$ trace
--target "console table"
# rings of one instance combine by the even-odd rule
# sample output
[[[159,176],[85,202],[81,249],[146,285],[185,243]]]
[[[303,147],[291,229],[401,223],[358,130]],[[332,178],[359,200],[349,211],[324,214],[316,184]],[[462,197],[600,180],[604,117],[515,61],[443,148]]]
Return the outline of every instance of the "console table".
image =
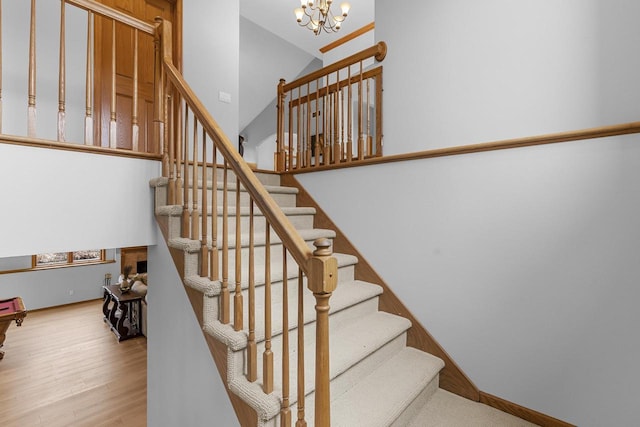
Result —
[[[119,285],[108,285],[103,287],[104,291],[103,313],[104,315],[104,320],[110,327],[118,339],[118,341],[121,341],[142,335],[142,318],[141,314],[142,310],[141,303],[143,297],[131,291],[124,293],[120,290]]]

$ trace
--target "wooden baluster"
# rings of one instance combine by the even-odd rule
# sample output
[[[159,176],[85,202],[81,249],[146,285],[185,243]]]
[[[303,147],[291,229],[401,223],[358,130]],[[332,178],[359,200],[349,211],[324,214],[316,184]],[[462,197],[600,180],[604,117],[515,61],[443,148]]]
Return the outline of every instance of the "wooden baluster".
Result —
[[[210,280],[215,281],[219,280],[219,262],[218,239],[218,199],[217,192],[218,194],[217,161],[217,149],[215,144],[215,140],[212,139],[212,156],[213,160],[212,169],[212,218],[211,248],[210,255]]]
[[[271,293],[271,270],[270,247],[270,226],[267,221],[265,235],[265,291],[264,301],[265,307],[264,319],[265,327],[265,349],[263,355],[263,389],[264,393],[269,394],[273,391],[273,372],[274,368],[273,353],[271,349],[272,330],[271,307],[272,302]]]
[[[94,19],[93,12],[89,11],[87,17],[87,39],[85,89],[85,128],[84,139],[85,145],[93,145],[94,136],[93,121],[93,86],[94,64],[94,56],[93,52],[94,40]]]
[[[346,161],[351,162],[353,158],[353,127],[352,123],[353,119],[352,114],[352,104],[353,100],[352,91],[353,86],[351,82],[351,66],[349,66],[348,77],[347,117],[347,138]]]
[[[167,119],[165,122],[165,141],[168,141],[168,176],[169,180],[168,185],[168,193],[167,197],[169,205],[176,205],[176,168],[178,167],[175,158],[175,150],[176,144],[174,134],[175,136],[175,114],[173,102],[174,99],[172,95],[168,95],[166,98],[165,115]],[[171,89],[168,87],[166,89],[166,93],[170,93]],[[169,84],[167,81],[167,87]]]
[[[36,138],[36,4],[35,0],[31,0],[30,19],[30,30],[29,53],[29,74],[28,97],[28,111],[27,134],[29,138]]]
[[[2,79],[2,69],[3,71],[2,62],[2,0],[0,0],[0,134],[2,134]]]
[[[240,182],[239,178],[236,178],[236,189],[235,206],[236,206],[235,219],[236,223],[235,228],[236,237],[235,242],[235,283],[234,306],[234,330],[239,331],[243,329],[243,300],[241,282],[242,252],[241,237],[240,195]]]
[[[371,106],[370,101],[370,78],[367,78],[366,83],[366,119],[367,123],[366,140],[366,155],[370,157],[373,153],[372,141],[371,130],[371,117],[370,110]]]
[[[302,165],[302,133],[301,125],[302,127],[301,118],[302,106],[301,93],[301,89],[302,88],[298,87],[298,94],[297,117],[297,127],[296,125],[297,134],[296,143],[297,141],[296,162],[296,169],[299,169]]]
[[[306,156],[305,167],[311,167],[311,157],[312,152],[311,147],[311,118],[312,114],[311,112],[310,81],[307,85],[307,106],[306,110],[307,114],[306,139]]]
[[[296,427],[306,427],[307,425],[305,418],[305,382],[304,363],[305,359],[304,342],[304,286],[302,269],[299,268],[298,275],[298,300],[297,337],[297,409],[297,418]]]
[[[288,170],[293,170],[295,165],[293,151],[294,146],[293,137],[293,109],[291,101],[289,103],[289,113],[288,118],[289,116],[288,137]]]
[[[66,59],[65,48],[66,44],[65,35],[66,24],[65,19],[65,1],[61,0],[60,25],[60,36],[59,59],[58,105],[57,135],[57,139],[60,143],[65,141],[65,99]]]
[[[139,95],[138,90],[139,82],[138,73],[139,75],[138,66],[138,44],[139,46],[138,37],[138,30],[134,28],[134,32],[133,73],[133,90],[132,113],[132,151],[139,152],[139,134],[138,111],[138,102]]]
[[[319,111],[320,89],[320,85],[318,80],[316,80],[316,93],[314,115],[315,113],[315,142],[313,150],[315,157],[315,167],[318,167],[320,164],[320,152],[319,119]]]
[[[324,165],[330,164],[330,150],[332,143],[331,139],[332,135],[331,128],[330,129],[331,122],[330,118],[331,114],[330,110],[331,104],[331,96],[329,92],[330,85],[329,84],[329,74],[326,77],[326,84],[324,90],[325,95],[323,98],[323,116],[324,114],[323,123],[323,158],[322,160]]]
[[[336,73],[336,88],[334,94],[334,102],[333,107],[334,111],[333,116],[334,142],[332,163],[339,163],[341,150],[340,145],[340,131],[339,124],[341,108],[340,107],[340,76],[339,69]]]
[[[199,222],[198,193],[198,169],[199,165],[198,160],[198,125],[198,121],[194,113],[192,156],[192,186],[191,188],[192,192],[191,196],[192,200],[191,219],[190,223],[191,227],[191,240],[198,240],[199,236]]]
[[[383,103],[382,72],[380,72],[376,77],[376,85],[375,83],[376,95],[375,105],[376,111],[376,157],[382,156],[382,139],[383,137],[382,120]]]
[[[163,56],[160,49],[170,50],[172,46],[161,46],[160,33],[167,40],[171,40],[171,27],[167,25],[163,25],[162,19],[156,16],[155,21],[154,44],[154,62],[155,66],[154,81],[154,125],[153,129],[154,133],[153,137],[158,145],[156,150],[161,150],[162,160],[162,168],[163,176],[169,176],[168,168],[172,167],[169,158],[169,139],[165,137],[165,115],[162,109],[164,105],[162,101],[164,97],[163,91],[164,87],[165,74],[163,70]],[[180,121],[179,110],[181,106],[180,96],[176,96],[174,103],[175,113]],[[176,158],[176,173],[179,174],[180,163]],[[175,200],[180,200],[180,195],[176,190],[175,194]],[[174,132],[181,132],[180,127],[174,126]],[[180,153],[176,145],[176,156]],[[176,141],[171,141],[172,144],[178,142]],[[149,143],[148,136],[146,142]],[[176,181],[176,188],[178,184]],[[176,134],[174,133],[174,139]]]
[[[249,237],[249,262],[248,266],[249,284],[249,299],[248,303],[249,307],[249,329],[247,351],[248,381],[253,382],[257,381],[257,348],[255,330],[255,270],[254,225],[254,202],[250,199]]]
[[[362,61],[360,61],[360,66],[358,86],[358,154],[357,156],[358,160],[362,160],[364,157],[364,149],[363,126],[363,115],[362,111],[363,95],[363,80]]]
[[[190,217],[189,212],[189,149],[189,142],[188,134],[189,120],[188,107],[185,103],[184,133],[183,146],[184,151],[183,168],[183,177],[184,181],[183,188],[183,208],[181,228],[181,237],[185,238],[189,238],[189,230],[190,232],[189,221]]]
[[[337,285],[337,260],[332,255],[330,239],[322,238],[313,242],[316,249],[310,265],[310,274],[308,278],[308,287],[313,293],[316,300],[316,364],[315,381],[316,385],[315,394],[315,427],[330,427],[330,363],[329,338],[329,300]]]
[[[176,98],[174,104],[176,119],[174,130],[176,165],[175,204],[179,204],[183,203],[184,193],[184,184],[182,176],[183,168],[183,133],[182,128],[183,124],[182,106],[183,104],[179,92],[175,90]]]
[[[285,160],[284,137],[284,117],[285,113],[284,108],[284,101],[285,97],[284,90],[285,79],[280,79],[277,91],[277,152],[276,159],[277,161],[275,170],[280,171],[285,171]]]
[[[283,244],[283,280],[282,303],[282,323],[283,327],[282,338],[282,403],[280,416],[281,422],[281,427],[291,427],[290,395],[289,358],[289,321],[288,286],[287,251]]]
[[[345,99],[344,95],[345,89],[343,86],[340,90],[340,130],[341,134],[340,139],[340,156],[339,160],[340,162],[345,160],[345,150],[346,146],[345,141],[345,122],[344,118],[345,116],[345,112],[344,105]]]
[[[228,166],[226,160],[224,161],[223,180],[223,209],[222,232],[223,245],[222,248],[222,273],[221,296],[220,313],[221,311],[221,323],[226,324],[230,323],[230,295],[228,287],[228,240],[229,236],[228,223],[228,174],[227,176]]]
[[[209,251],[207,239],[208,227],[208,188],[207,165],[207,139],[204,127],[203,126],[202,139],[202,172],[202,189],[201,212],[201,264],[200,277],[209,277]],[[212,210],[212,218],[214,218],[214,213]]]
[[[116,104],[117,100],[116,95],[116,21],[112,19],[112,35],[111,58],[111,93],[110,116],[109,146],[109,147],[113,149],[117,148],[117,127]]]

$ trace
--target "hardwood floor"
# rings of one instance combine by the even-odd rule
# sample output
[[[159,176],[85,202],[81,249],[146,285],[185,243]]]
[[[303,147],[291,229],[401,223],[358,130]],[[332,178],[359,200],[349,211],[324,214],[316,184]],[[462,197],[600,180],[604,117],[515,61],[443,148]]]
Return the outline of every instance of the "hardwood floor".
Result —
[[[5,357],[0,362],[0,423],[3,427],[68,426],[124,426],[131,427],[146,426],[147,359],[146,338],[141,337],[118,343],[115,336],[102,319],[101,300],[97,300],[29,313],[20,328],[14,324],[9,327],[4,347]]]

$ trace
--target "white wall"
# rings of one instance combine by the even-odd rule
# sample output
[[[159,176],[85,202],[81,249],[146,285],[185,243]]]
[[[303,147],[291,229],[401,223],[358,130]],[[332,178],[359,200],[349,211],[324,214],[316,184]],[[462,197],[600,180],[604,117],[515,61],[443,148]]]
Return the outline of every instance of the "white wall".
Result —
[[[2,191],[3,208],[0,212],[0,234],[2,241],[0,248],[0,257],[9,257],[48,252],[70,251],[97,248],[115,248],[155,244],[152,189],[147,185],[150,179],[161,175],[160,162],[152,161],[4,144],[0,144],[0,182],[4,183]]]
[[[385,154],[392,154],[605,125],[637,120],[640,113],[640,79],[635,78],[640,72],[640,56],[628,54],[640,39],[640,28],[633,19],[640,11],[640,3],[627,0],[530,0],[515,2],[507,0],[491,0],[480,2],[431,0],[414,3],[376,0],[376,40],[387,41],[389,50],[384,66]]]
[[[640,355],[640,342],[636,339],[640,313],[634,306],[640,297],[637,279],[640,274],[640,179],[640,136],[629,136],[603,140],[399,163],[298,176],[303,184],[409,308],[481,390],[581,426],[628,426],[640,419],[637,388],[640,375],[636,365]]]
[[[640,375],[635,362],[640,356],[636,327],[640,316],[634,306],[640,295],[637,285],[640,247],[640,176],[640,136],[631,136],[407,162],[298,176],[302,183],[481,390],[581,426],[634,426],[639,418],[637,385]],[[640,104],[639,58],[628,54],[640,45],[640,29],[631,18],[640,12],[640,4],[626,0],[540,1],[511,2],[504,0],[473,2],[432,0],[414,3],[376,0],[376,40],[386,40],[389,50],[384,66],[385,155],[638,120]]]
[[[239,426],[238,422],[192,308],[184,290],[164,240],[160,238],[157,246],[150,247],[148,253],[149,266],[148,319],[147,411],[148,415],[147,422],[150,427],[201,426],[209,425],[219,427]]]

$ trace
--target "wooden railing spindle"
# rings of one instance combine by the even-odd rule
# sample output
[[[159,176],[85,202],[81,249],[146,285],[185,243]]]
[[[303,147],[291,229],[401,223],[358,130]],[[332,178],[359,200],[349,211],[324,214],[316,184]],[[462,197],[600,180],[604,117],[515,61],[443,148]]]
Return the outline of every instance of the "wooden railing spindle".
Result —
[[[351,67],[349,67],[348,76],[349,85],[348,86],[347,112],[347,119],[348,125],[347,136],[347,140],[346,161],[350,163],[353,159],[353,128],[352,105],[353,99],[352,92],[351,75]]]
[[[181,129],[183,135],[184,133],[183,146],[184,157],[183,160],[183,208],[181,228],[181,237],[188,238],[190,229],[189,222],[190,217],[189,212],[189,140],[188,136],[189,118],[188,106],[185,104],[184,129]]]
[[[320,164],[320,145],[319,122],[320,124],[319,118],[320,112],[319,108],[320,92],[320,84],[319,80],[316,80],[316,90],[315,107],[314,112],[316,120],[315,121],[315,141],[314,148],[315,162],[315,167],[318,167]]]
[[[304,370],[305,362],[304,339],[304,292],[303,271],[299,267],[298,276],[298,286],[297,291],[298,295],[297,314],[298,314],[297,323],[297,418],[296,427],[306,427],[307,423],[305,419],[305,375]]]
[[[301,127],[302,123],[301,122],[301,117],[302,107],[301,102],[299,102],[296,110],[297,114],[296,137],[297,135],[296,142],[297,143],[296,150],[296,169],[302,168],[302,137],[303,133]],[[298,100],[301,101],[301,89],[302,88],[298,87]]]
[[[138,30],[134,28],[134,32],[133,73],[133,90],[132,113],[132,149],[135,153],[139,151],[139,134],[138,111],[138,96],[139,98],[138,87],[139,83],[138,78],[139,71],[138,70],[138,58],[139,54],[138,49],[139,49],[138,34]]]
[[[212,231],[211,236],[210,267],[210,280],[215,281],[219,280],[219,261],[218,238],[218,186],[217,151],[215,141],[212,139],[212,157],[213,161],[212,166]]]
[[[85,145],[93,145],[93,137],[94,133],[93,124],[93,85],[94,63],[93,45],[94,41],[94,19],[93,12],[89,11],[87,17],[87,39],[86,60],[85,93],[85,126],[84,139]]]
[[[175,153],[176,157],[175,164],[176,173],[175,188],[175,204],[181,204],[183,203],[185,188],[182,176],[183,170],[183,133],[182,128],[183,124],[182,119],[182,108],[183,104],[180,95],[176,93],[176,97],[174,104],[176,119],[173,131],[173,137],[175,140]]]
[[[370,96],[370,78],[367,78],[366,83],[366,123],[367,127],[366,132],[366,156],[371,156],[373,153],[371,131]]]
[[[31,138],[36,138],[36,0],[31,0],[30,19],[29,59],[29,73],[28,96],[28,111],[27,136]]]
[[[199,236],[199,222],[198,193],[198,187],[199,177],[198,170],[199,166],[198,157],[198,121],[194,114],[193,133],[193,141],[192,164],[192,177],[191,196],[192,202],[191,215],[191,219],[190,223],[191,227],[191,240],[198,240]]]
[[[375,153],[377,157],[382,156],[382,146],[383,130],[382,126],[383,98],[382,81],[383,77],[381,73],[376,76],[375,84],[376,96],[376,153]]]
[[[57,140],[61,142],[65,142],[65,96],[66,62],[65,45],[66,47],[65,32],[66,27],[65,16],[65,1],[61,0],[60,25],[60,36],[59,59],[59,71],[58,94],[58,109],[57,132]]]
[[[255,330],[255,324],[256,320],[255,315],[255,274],[254,221],[254,203],[252,199],[250,200],[249,223],[249,257],[248,264],[249,286],[248,314],[249,328],[247,351],[248,381],[253,382],[257,381],[257,348]]]
[[[363,92],[362,61],[360,61],[360,68],[358,86],[358,141],[358,152],[357,156],[358,160],[362,160],[364,157],[364,149],[363,126],[363,114],[362,110],[363,96]]]
[[[112,19],[112,34],[111,57],[111,93],[110,114],[109,147],[113,149],[117,148],[117,119],[116,104],[117,100],[116,95],[116,21]]]
[[[290,395],[289,352],[289,327],[288,282],[287,259],[287,248],[283,245],[283,268],[282,315],[282,323],[283,327],[282,338],[282,402],[280,415],[281,423],[281,427],[291,427]]]
[[[240,203],[241,199],[240,182],[238,178],[236,178],[236,191],[235,204],[236,208],[235,217],[235,232],[236,236],[235,243],[235,282],[234,305],[234,330],[239,331],[243,329],[243,300],[241,282],[242,253],[241,236],[241,228]]]
[[[228,234],[229,230],[228,223],[228,177],[227,173],[228,169],[228,165],[225,159],[223,174],[223,198],[222,241],[222,272],[221,295],[220,297],[221,301],[220,305],[221,323],[226,324],[230,323],[230,298],[228,278],[229,274],[228,269],[229,269],[228,260],[229,253],[228,242]]]
[[[264,299],[265,309],[264,317],[265,331],[265,349],[263,355],[263,389],[264,393],[269,394],[273,392],[274,378],[274,364],[273,353],[271,349],[272,345],[272,329],[271,306],[272,302],[271,293],[271,274],[270,239],[270,227],[267,221],[265,233],[265,291]]]
[[[340,75],[339,70],[336,73],[336,87],[335,91],[333,95],[334,99],[333,107],[334,111],[332,115],[333,119],[334,140],[333,151],[332,163],[335,164],[340,162],[340,131],[339,124],[341,108],[340,107]]]
[[[305,165],[307,167],[311,167],[311,157],[312,152],[311,147],[311,118],[312,114],[311,111],[310,88],[310,81],[307,85],[307,105],[306,109],[307,115],[306,138],[306,142],[305,157],[306,158]]]
[[[203,127],[202,138],[202,182],[201,219],[201,255],[200,276],[205,277],[209,277],[209,249],[207,240],[208,228],[208,188],[207,165],[207,142],[206,133]],[[212,218],[214,218],[214,213],[212,210]]]

